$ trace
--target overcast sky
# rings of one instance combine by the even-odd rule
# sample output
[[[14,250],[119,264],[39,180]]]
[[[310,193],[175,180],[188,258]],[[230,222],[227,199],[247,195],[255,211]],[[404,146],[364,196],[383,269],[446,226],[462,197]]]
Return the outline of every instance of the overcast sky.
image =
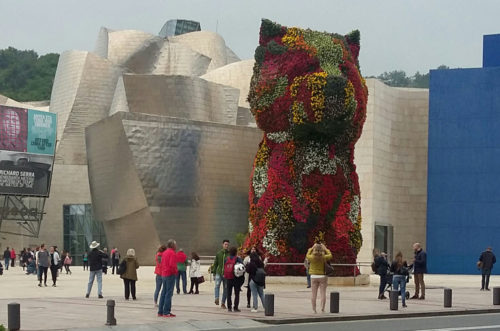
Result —
[[[180,1],[150,0],[0,0],[0,48],[13,47],[20,49],[33,49],[41,55],[52,52],[60,53],[72,49],[92,51],[101,26],[113,29],[135,29],[157,34],[167,20],[177,18],[192,19],[200,22],[203,30],[216,31],[225,39],[226,43],[242,59],[252,58],[258,42],[258,35],[261,18],[268,18],[281,24],[344,34],[358,28],[361,33],[361,48],[360,63],[363,76],[377,75],[385,71],[400,69],[411,75],[418,71],[423,73],[442,64],[452,67],[480,67],[482,63],[482,39],[484,34],[500,33],[500,0],[266,0],[184,0]]]

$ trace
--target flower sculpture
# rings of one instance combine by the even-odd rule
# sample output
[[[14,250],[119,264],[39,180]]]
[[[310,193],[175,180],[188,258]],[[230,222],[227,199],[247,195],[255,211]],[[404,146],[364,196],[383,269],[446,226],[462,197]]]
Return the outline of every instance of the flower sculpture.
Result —
[[[354,163],[354,146],[361,133],[366,114],[367,92],[366,84],[359,71],[359,31],[354,31],[345,36],[296,28],[288,28],[264,19],[261,24],[259,45],[255,52],[255,64],[248,99],[257,124],[265,133],[254,161],[249,198],[249,233],[244,243],[245,247],[257,246],[270,256],[270,262],[302,262],[309,247],[316,241],[321,241],[333,252],[333,263],[354,263],[362,241],[361,235],[360,190]],[[269,271],[274,274],[292,274],[302,272],[298,267],[273,266]],[[336,268],[337,275],[352,275],[352,268]]]

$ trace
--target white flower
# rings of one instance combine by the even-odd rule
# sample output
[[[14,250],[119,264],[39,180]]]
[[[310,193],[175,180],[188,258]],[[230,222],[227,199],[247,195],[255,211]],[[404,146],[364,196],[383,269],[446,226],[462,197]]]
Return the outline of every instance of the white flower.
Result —
[[[280,131],[282,132],[277,132],[267,133],[267,138],[274,142],[278,143],[282,143],[291,139],[292,138],[290,133],[285,131]]]
[[[336,174],[337,164],[338,159],[335,156],[332,160],[329,156],[329,152],[328,145],[315,142],[310,142],[306,147],[302,148],[297,154],[302,156],[304,160],[303,161],[304,166],[301,173],[303,175],[307,175],[314,171],[315,169],[319,169],[320,173],[324,175],[331,174],[333,175]]]
[[[266,251],[275,256],[279,256],[279,252],[276,243],[277,238],[276,237],[275,231],[272,230],[268,230],[268,231],[263,239],[263,243],[262,241],[263,246],[266,250]]]
[[[252,184],[254,189],[255,195],[259,199],[266,190],[268,183],[268,179],[267,175],[268,169],[267,164],[266,164],[262,166],[256,166],[254,170],[254,174],[252,180]]]
[[[353,199],[350,204],[351,207],[349,213],[349,218],[353,224],[357,223],[360,210],[360,199],[358,195],[357,195],[353,197]]]
[[[253,231],[253,225],[251,221],[249,221],[248,230],[250,235]]]

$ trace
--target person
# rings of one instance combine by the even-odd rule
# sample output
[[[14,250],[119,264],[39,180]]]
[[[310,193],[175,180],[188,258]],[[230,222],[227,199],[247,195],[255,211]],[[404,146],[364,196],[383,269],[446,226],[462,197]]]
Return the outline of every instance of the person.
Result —
[[[67,252],[64,261],[64,267],[67,275],[69,272],[70,276],[72,273],[70,269],[70,267],[72,263],[72,259],[70,253],[71,252]]]
[[[189,272],[191,283],[189,294],[199,294],[199,289],[198,278],[202,276],[201,272],[201,268],[200,259],[197,253],[196,252],[192,252],[191,254],[191,258]],[[195,286],[195,292],[192,291]]]
[[[9,247],[6,247],[6,250],[4,252],[4,258],[5,270],[8,270],[10,262],[10,258],[11,254]]]
[[[224,262],[228,255],[229,240],[225,239],[222,242],[222,249],[216,254],[214,262],[211,268],[213,274],[215,279],[215,287],[214,291],[215,297],[215,304],[218,305],[221,303],[221,309],[226,309],[225,302],[226,304],[227,295],[226,291],[227,287],[227,283],[223,276]],[[222,299],[220,303],[220,299],[219,301],[220,295],[220,287],[222,283],[223,288]]]
[[[415,253],[413,266],[414,272],[415,294],[410,299],[416,299],[425,300],[425,290],[424,273],[427,273],[427,263],[426,252],[422,248],[419,242],[412,245]],[[421,295],[419,298],[419,292],[420,291]]]
[[[155,272],[156,282],[156,286],[154,294],[154,302],[156,308],[158,305],[158,298],[162,285],[161,261],[162,255],[165,250],[166,250],[166,246],[164,245],[160,245],[156,254],[155,259],[156,264],[154,274]],[[116,250],[115,253],[117,252]]]
[[[111,254],[112,270],[112,274],[116,273],[115,272],[115,268],[117,269],[120,262],[120,254],[117,248],[115,247]]]
[[[324,314],[325,310],[327,281],[327,277],[325,273],[325,262],[326,262],[333,258],[331,252],[327,249],[325,245],[321,243],[316,243],[310,248],[308,250],[306,257],[310,263],[309,272],[311,275],[311,279],[312,297],[311,299],[313,312],[317,314],[316,307],[316,301],[318,289],[319,288],[320,290],[321,310]]]
[[[109,257],[107,248],[105,248],[104,247],[103,252],[105,255],[102,259],[102,270],[104,274],[107,274],[108,265]]]
[[[496,262],[496,258],[492,251],[492,247],[487,247],[487,249],[480,254],[479,260],[481,263],[481,272],[482,276],[481,285],[481,291],[486,290],[486,291],[490,291],[489,286],[489,282],[491,271],[493,267],[493,264],[497,263]]]
[[[50,246],[50,268],[53,284],[51,286],[56,287],[57,276],[58,276],[60,258],[58,253],[54,246]]]
[[[229,250],[229,256],[225,259],[224,263],[223,276],[227,283],[227,307],[228,311],[240,312],[239,308],[239,302],[241,287],[241,281],[240,277],[236,277],[234,272],[234,268],[237,263],[243,263],[240,257],[237,256],[237,248],[233,246]],[[235,293],[234,302],[234,306],[233,308],[232,296],[232,292],[234,288],[234,295]]]
[[[309,272],[309,262],[305,256],[304,261],[304,265],[306,273],[307,287],[307,288],[311,288],[311,276]]]
[[[257,272],[260,268],[264,269],[264,264],[256,251],[250,253],[250,261],[247,265],[246,268],[248,272],[249,276],[249,286],[252,293],[253,303],[251,312],[258,312],[258,300],[257,295],[261,300],[262,306],[264,306],[264,297],[265,279],[258,279]],[[259,277],[262,278],[262,276]]]
[[[387,299],[384,294],[384,292],[386,285],[388,281],[388,277],[387,272],[389,268],[389,264],[386,258],[386,253],[382,252],[381,254],[377,252],[375,256],[374,260],[376,271],[380,278],[379,291],[378,299],[383,300],[383,299]]]
[[[176,315],[171,312],[172,304],[172,299],[177,271],[177,257],[175,252],[176,248],[176,240],[170,239],[167,243],[167,248],[162,254],[161,260],[162,284],[162,290],[160,295],[160,299],[158,313],[158,317],[163,317],[167,318],[176,317]]]
[[[402,300],[402,307],[407,307],[405,300],[406,298],[406,278],[408,275],[408,271],[407,262],[403,260],[403,256],[401,252],[398,252],[395,257],[395,259],[392,263],[390,269],[393,274],[393,281],[392,285],[394,290],[398,292],[400,288],[400,293]]]
[[[27,275],[32,274],[36,274],[36,266],[34,258],[30,257],[29,256],[26,269],[26,273]]]
[[[256,253],[260,260],[262,261],[261,253],[258,251],[256,246],[252,246],[248,252],[247,250],[247,254],[243,261],[243,263],[246,269],[247,266],[250,262],[251,253]],[[246,270],[247,275],[246,280],[247,278],[247,308],[251,308],[250,303],[250,301],[252,294],[250,286],[250,276]],[[264,266],[267,264],[267,258],[266,256],[263,262]]]
[[[36,264],[38,269],[38,274],[39,282],[38,286],[42,288],[42,274],[44,277],[44,286],[47,286],[47,272],[50,265],[50,262],[51,258],[49,252],[45,249],[45,245],[43,244],[42,244],[39,251],[38,252],[36,260]]]
[[[16,256],[16,252],[14,248],[12,248],[10,254],[11,263],[11,267],[14,267],[15,265]]]
[[[60,255],[60,259],[61,263],[60,262],[59,269],[59,270],[61,274],[64,267],[64,262],[67,255],[67,253],[64,249]],[[57,246],[55,246],[55,247],[57,251]]]
[[[125,259],[126,263],[126,272],[119,276],[124,280],[125,295],[125,299],[128,300],[131,293],[133,300],[136,300],[136,281],[138,280],[137,273],[137,269],[139,268],[139,264],[136,258],[134,249],[130,247],[127,252]]]
[[[182,285],[183,293],[187,295],[187,286],[186,271],[186,267],[188,263],[188,260],[186,254],[184,253],[182,248],[180,248],[177,253],[177,270],[178,272],[176,278],[176,286],[177,294],[180,294],[180,282],[182,278]]]
[[[92,250],[88,254],[88,266],[90,269],[88,286],[85,298],[89,298],[90,293],[93,285],[94,279],[97,278],[98,292],[98,298],[103,298],[102,291],[102,259],[108,256],[102,251],[97,248],[101,245],[97,242],[93,240],[89,247]]]
[[[88,270],[89,266],[88,259],[88,254],[87,249],[82,256],[83,266],[83,271]]]

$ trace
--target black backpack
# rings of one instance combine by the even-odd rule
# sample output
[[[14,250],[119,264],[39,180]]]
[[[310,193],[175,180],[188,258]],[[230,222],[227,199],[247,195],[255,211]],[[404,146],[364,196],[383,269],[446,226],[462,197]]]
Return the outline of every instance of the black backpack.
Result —
[[[371,267],[372,271],[375,273],[377,273],[377,266],[375,262],[372,262]]]
[[[264,268],[259,267],[261,268],[257,268],[255,275],[253,278],[253,280],[257,285],[262,286],[266,283],[265,282],[266,273],[264,269]]]
[[[119,265],[116,272],[117,272],[118,275],[121,275],[125,273],[127,268],[127,264],[125,258]]]

